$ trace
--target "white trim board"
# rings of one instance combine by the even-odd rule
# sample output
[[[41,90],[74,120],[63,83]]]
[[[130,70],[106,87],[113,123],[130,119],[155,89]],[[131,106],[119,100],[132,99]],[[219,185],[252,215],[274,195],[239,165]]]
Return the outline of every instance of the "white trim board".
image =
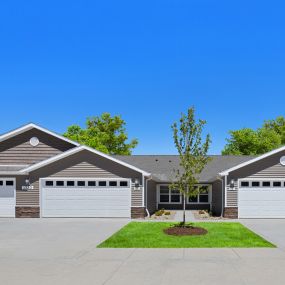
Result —
[[[283,146],[279,148],[264,154],[258,157],[257,157],[245,162],[233,167],[219,173],[220,176],[225,176],[229,174],[231,172],[246,166],[263,159],[275,154],[279,153],[277,152],[285,151],[285,146]]]
[[[4,134],[0,136],[0,142],[4,141],[17,135],[25,132],[29,130],[34,128],[53,136],[69,143],[74,145],[75,146],[79,146],[80,144],[71,140],[70,140],[67,138],[54,132],[48,130],[33,123],[30,123],[14,130]]]
[[[20,173],[29,172],[36,170],[44,166],[48,165],[52,163],[60,160],[69,156],[77,153],[81,151],[85,150],[98,155],[105,158],[124,166],[131,169],[143,174],[145,176],[150,176],[151,174],[134,166],[124,162],[106,154],[92,148],[85,146],[78,146],[60,154],[45,160],[33,165],[23,169],[19,171]]]

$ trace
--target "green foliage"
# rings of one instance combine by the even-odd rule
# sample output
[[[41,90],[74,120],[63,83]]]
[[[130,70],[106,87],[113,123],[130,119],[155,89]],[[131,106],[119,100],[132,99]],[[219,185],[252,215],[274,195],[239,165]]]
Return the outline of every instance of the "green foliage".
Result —
[[[86,124],[86,128],[84,129],[77,125],[73,125],[68,128],[66,133],[64,133],[64,136],[79,143],[93,148],[108,154],[130,155],[138,143],[137,139],[134,139],[127,143],[128,137],[125,126],[126,126],[126,122],[119,116],[112,117],[109,113],[103,113],[99,118],[99,116],[87,118]]]
[[[230,138],[226,140],[228,141],[222,152],[223,155],[260,155],[277,148],[285,144],[285,117],[279,117],[274,120],[265,121],[262,127],[255,130],[249,128],[245,128],[238,130],[234,131],[230,131]]]
[[[131,222],[121,229],[98,246],[98,248],[240,248],[269,247],[274,248],[275,246],[239,223],[229,222],[231,223],[219,222],[218,223],[212,222],[191,223],[191,226],[204,228],[208,231],[208,235],[198,236],[171,236],[164,233],[164,230],[173,226],[177,226],[177,223],[161,222]]]
[[[193,107],[188,110],[187,114],[182,114],[179,124],[175,123],[172,126],[174,142],[179,154],[180,160],[180,166],[182,170],[178,169],[175,170],[175,180],[170,186],[170,190],[179,190],[180,193],[185,197],[183,198],[197,196],[199,192],[199,188],[194,186],[198,184],[199,176],[206,165],[209,161],[209,157],[207,155],[208,150],[211,142],[209,134],[208,134],[203,142],[202,133],[206,121],[202,120],[195,121],[195,109]],[[184,207],[183,223],[185,224],[185,202]]]

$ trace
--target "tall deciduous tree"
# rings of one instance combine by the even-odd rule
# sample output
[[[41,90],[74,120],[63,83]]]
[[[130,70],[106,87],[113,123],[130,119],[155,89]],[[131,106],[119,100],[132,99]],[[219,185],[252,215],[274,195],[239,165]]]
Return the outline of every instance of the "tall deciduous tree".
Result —
[[[276,118],[275,120],[271,120],[265,121],[263,125],[259,129],[255,130],[249,128],[245,128],[229,132],[230,138],[226,140],[228,141],[222,152],[223,155],[260,155],[277,148],[285,144],[285,118],[281,116]]]
[[[119,116],[112,116],[108,113],[104,113],[100,116],[92,117],[87,119],[86,124],[86,128],[84,129],[77,125],[73,125],[68,128],[66,133],[64,133],[64,136],[70,139],[98,150],[108,154],[130,155],[138,143],[138,139],[133,139],[129,142],[127,142],[128,138],[126,131],[126,122]]]
[[[195,121],[195,109],[193,107],[188,110],[187,114],[182,114],[178,124],[175,122],[172,126],[174,142],[180,157],[180,165],[181,169],[175,169],[175,178],[173,182],[170,186],[170,190],[179,190],[183,197],[183,226],[185,226],[186,221],[185,217],[186,203],[186,199],[190,197],[196,197],[199,193],[199,189],[197,185],[199,181],[199,176],[210,159],[207,155],[211,141],[209,133],[203,140],[202,133],[206,121],[202,120]]]

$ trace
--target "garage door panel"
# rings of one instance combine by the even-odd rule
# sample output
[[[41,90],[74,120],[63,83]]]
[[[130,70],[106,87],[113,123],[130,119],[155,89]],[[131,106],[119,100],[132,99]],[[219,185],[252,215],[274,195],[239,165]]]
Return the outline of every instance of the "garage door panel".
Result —
[[[42,199],[42,217],[130,217],[131,197],[131,189],[124,187],[87,187],[42,187],[41,191]]]
[[[76,204],[74,200],[65,200],[63,204],[62,201],[54,200],[47,202],[43,204],[43,208],[46,209],[70,209],[68,208],[77,209],[81,209],[94,208],[98,209],[111,207],[115,209],[121,209],[119,208],[125,209],[129,207],[129,203],[125,201],[121,203],[116,203],[116,201],[106,201],[102,200],[102,201],[98,200],[98,203],[95,204],[94,201],[87,200],[83,201],[82,200],[77,202]]]
[[[1,183],[0,188],[0,217],[15,217],[15,203],[16,205],[15,196],[15,179],[7,178],[0,178]],[[7,186],[6,183],[7,180],[12,181],[13,181],[13,186]]]
[[[56,217],[90,217],[101,218],[120,217],[118,218],[125,217],[129,217],[129,212],[125,210],[117,211],[119,210],[114,211],[109,209],[110,210],[86,210],[83,212],[80,210],[75,210],[69,211],[69,212],[68,216],[67,215],[65,210],[61,210],[57,209],[57,210],[50,211],[46,211],[44,218],[45,217],[56,218]]]
[[[238,194],[238,201],[239,209],[238,207],[239,214],[239,218],[285,218],[285,188],[265,188],[259,187],[261,188],[240,188]]]

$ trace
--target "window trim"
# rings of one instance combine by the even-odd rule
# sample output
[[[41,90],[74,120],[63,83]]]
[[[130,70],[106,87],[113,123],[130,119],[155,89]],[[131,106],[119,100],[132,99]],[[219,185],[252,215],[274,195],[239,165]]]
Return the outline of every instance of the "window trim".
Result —
[[[177,194],[173,193],[173,195],[179,195],[179,202],[171,202],[171,194],[172,190],[171,192],[170,188],[168,192],[169,202],[161,202],[160,197],[161,196],[160,191],[160,186],[165,186],[169,187],[170,184],[157,184],[157,200],[158,204],[162,204],[173,205],[181,204],[182,202],[182,197],[181,193]],[[166,194],[161,194],[164,195],[168,195]]]
[[[131,178],[108,178],[100,177],[102,178],[86,177],[48,177],[44,178],[39,179],[41,187],[46,188],[70,188],[68,187],[77,188],[87,188],[85,189],[92,188],[103,189],[108,188],[113,189],[117,189],[127,188],[131,190],[132,188],[132,182]],[[117,182],[117,186],[109,186],[109,181],[115,181]],[[61,181],[65,182],[63,186],[58,186],[56,185],[56,181]],[[73,186],[67,186],[67,181],[74,181],[75,185]],[[77,185],[78,181],[85,181],[85,186],[79,186]],[[106,186],[99,186],[99,181],[106,181]],[[95,186],[89,186],[88,183],[90,181],[95,182]],[[52,181],[54,185],[46,185],[47,180],[48,181]],[[120,186],[120,182],[124,182],[128,185],[124,186]]]
[[[200,202],[200,195],[199,193],[197,196],[197,202],[189,202],[189,198],[187,198],[186,204],[193,205],[207,205],[212,203],[212,184],[207,184],[205,183],[201,184],[195,185],[200,187],[202,186],[206,186],[210,187],[208,189],[208,202]],[[207,195],[205,194],[201,194],[202,195]]]
[[[285,179],[283,178],[241,178],[243,179],[238,179],[239,190],[240,188],[245,189],[259,189],[257,190],[265,189],[265,190],[269,188],[275,190],[285,188]],[[244,182],[242,181],[247,181],[251,184],[250,185],[249,187],[241,186],[241,182]],[[253,181],[254,182],[259,182],[260,184],[260,186],[252,186]],[[273,186],[274,181],[275,182],[280,182],[281,184],[281,186]],[[265,182],[269,182],[271,184],[268,186],[264,186],[263,183]]]
[[[198,199],[198,202],[189,202],[189,199],[186,199],[186,204],[193,205],[211,205],[212,201],[212,184],[202,183],[204,184],[198,184],[198,186],[208,186],[208,202],[200,202],[199,194],[197,197]],[[173,191],[169,190],[169,202],[161,202],[160,197],[160,186],[168,186],[171,184],[167,184],[163,183],[165,184],[157,184],[157,204],[174,205],[182,204],[182,195],[180,192],[180,202],[171,202],[171,197],[170,192],[172,192]],[[166,195],[168,194],[163,194]],[[178,195],[177,193],[176,195]]]

